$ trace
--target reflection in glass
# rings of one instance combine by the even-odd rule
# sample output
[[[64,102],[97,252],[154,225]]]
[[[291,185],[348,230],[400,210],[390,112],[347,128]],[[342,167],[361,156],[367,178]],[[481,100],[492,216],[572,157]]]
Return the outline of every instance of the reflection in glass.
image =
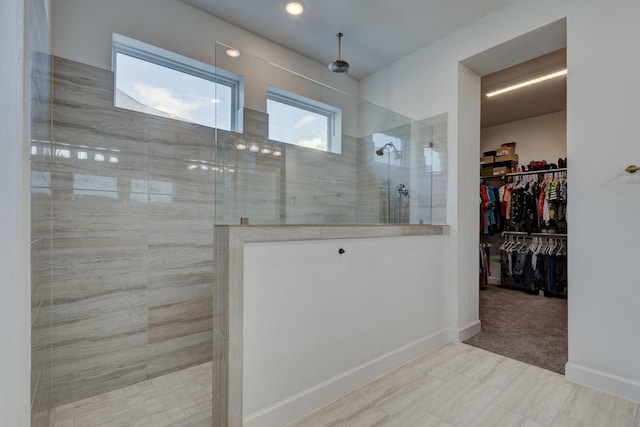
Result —
[[[117,177],[80,174],[73,174],[73,194],[75,195],[96,196],[118,199],[117,183]]]

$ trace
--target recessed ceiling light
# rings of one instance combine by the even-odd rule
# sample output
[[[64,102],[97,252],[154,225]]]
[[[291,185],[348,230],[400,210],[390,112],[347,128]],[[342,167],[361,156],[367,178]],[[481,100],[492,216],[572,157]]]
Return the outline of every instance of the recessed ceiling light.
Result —
[[[293,16],[296,16],[301,15],[304,11],[304,3],[301,1],[287,1],[285,4],[285,9],[287,13]]]
[[[563,76],[567,74],[567,68],[562,70],[558,71],[535,78],[518,83],[504,88],[486,93],[486,97],[491,97],[508,92],[538,83],[558,77]]]
[[[226,54],[230,57],[236,58],[240,56],[240,52],[236,49],[230,48],[226,50]]]

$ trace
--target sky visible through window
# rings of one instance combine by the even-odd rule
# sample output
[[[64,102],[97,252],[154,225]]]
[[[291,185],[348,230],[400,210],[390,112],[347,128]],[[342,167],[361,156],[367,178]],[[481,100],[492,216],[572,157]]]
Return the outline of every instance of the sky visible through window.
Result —
[[[231,130],[232,99],[231,88],[221,84],[120,53],[117,54],[116,89],[124,93],[124,97],[117,95],[116,106],[146,113],[153,114],[226,130]],[[216,124],[216,107],[218,115]]]
[[[267,110],[269,117],[269,139],[314,149],[328,151],[328,117],[324,115],[269,99],[267,101]]]

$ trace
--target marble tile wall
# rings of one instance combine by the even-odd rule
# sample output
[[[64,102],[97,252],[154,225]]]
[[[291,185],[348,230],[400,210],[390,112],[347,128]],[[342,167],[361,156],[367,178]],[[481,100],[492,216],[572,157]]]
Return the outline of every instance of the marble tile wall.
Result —
[[[53,58],[53,139],[51,168],[52,240],[51,370],[52,406],[57,406],[212,360],[212,347],[214,175],[214,134],[209,128],[138,113],[113,107],[113,73],[59,58]]]
[[[31,121],[30,165],[31,183],[31,234],[30,238],[31,256],[31,427],[49,426],[51,402],[51,299],[52,221],[51,210],[52,206],[51,175],[51,124],[50,120],[51,112],[50,100],[51,82],[50,29],[44,0],[29,0],[29,26]]]
[[[396,189],[398,184],[406,184],[413,194],[414,189],[411,183],[411,154],[408,146],[403,148],[402,158],[392,160],[390,164],[387,163],[388,153],[381,157],[376,157],[375,148],[371,136],[361,138],[358,147],[357,179],[358,197],[358,223],[363,224],[388,223],[409,223],[409,206],[406,198],[400,198]],[[391,135],[396,135],[405,141],[409,141],[409,125],[404,129],[397,129],[386,131]],[[423,222],[428,225],[428,220]]]
[[[336,154],[293,146],[287,147],[286,180],[285,223],[292,224],[354,224],[358,222],[357,139],[343,134],[342,141],[342,154]]]

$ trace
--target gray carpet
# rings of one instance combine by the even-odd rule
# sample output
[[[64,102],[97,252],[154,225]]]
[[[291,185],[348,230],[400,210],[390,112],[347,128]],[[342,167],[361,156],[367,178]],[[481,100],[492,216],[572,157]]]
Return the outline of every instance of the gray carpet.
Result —
[[[518,290],[504,289],[490,284],[487,290],[480,290],[480,318],[482,329],[480,333],[465,342],[471,345],[520,361],[559,373],[564,374],[564,366],[568,359],[567,340],[567,301],[563,299],[531,295]]]

